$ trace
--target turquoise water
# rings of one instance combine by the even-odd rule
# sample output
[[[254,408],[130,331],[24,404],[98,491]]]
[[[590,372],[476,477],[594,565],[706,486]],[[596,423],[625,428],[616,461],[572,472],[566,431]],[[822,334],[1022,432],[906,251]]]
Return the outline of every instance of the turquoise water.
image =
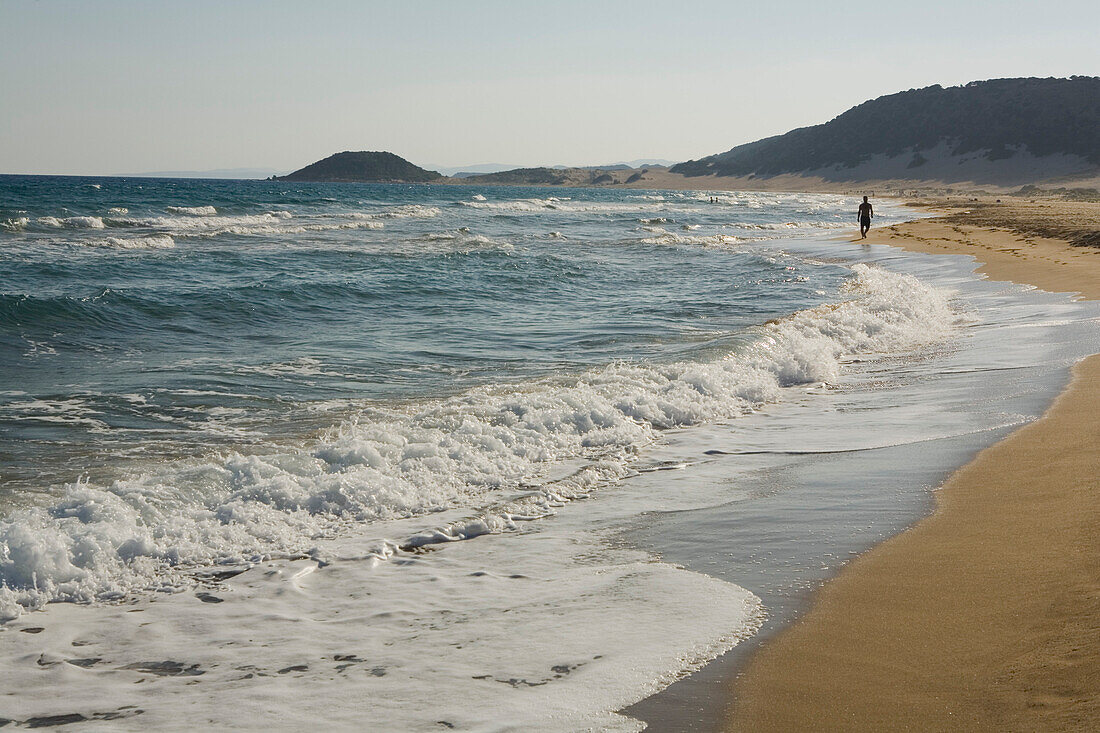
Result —
[[[892,376],[958,342],[966,322],[950,291],[859,246],[830,239],[853,224],[853,201],[830,195],[659,191],[296,184],[279,182],[0,177],[0,623],[11,632],[4,689],[21,721],[48,712],[117,722],[139,713],[144,727],[202,720],[217,728],[254,728],[260,720],[300,728],[322,717],[336,728],[504,730],[637,729],[615,712],[753,635],[768,610],[753,588],[666,562],[629,538],[660,514],[704,510],[754,498],[747,470],[789,454],[757,448],[775,429],[795,452],[822,440],[859,443],[868,437],[818,427],[844,393],[863,417],[888,414],[892,393],[855,378],[866,361]],[[782,540],[793,517],[766,516],[756,534]],[[708,549],[721,546],[726,530],[700,520],[693,531]],[[44,702],[31,691],[65,678],[66,697]],[[898,221],[908,214],[886,204],[879,221]],[[715,477],[721,455],[737,464]]]
[[[819,302],[842,282],[846,269],[738,247],[738,240],[788,234],[849,219],[831,203],[791,196],[711,205],[708,195],[666,192],[126,179],[0,176],[0,471],[6,488],[33,491],[110,468],[121,456],[198,453],[223,443],[247,443],[303,433],[326,423],[309,409],[321,403],[395,400],[457,393],[480,384],[525,381],[623,360],[653,362],[707,358],[735,347],[746,328]]]
[[[401,730],[637,730],[642,724],[617,712],[681,678],[653,707],[628,711],[657,722],[668,699],[685,701],[684,720],[719,723],[698,713],[745,644],[692,678],[686,675],[745,640],[789,622],[812,589],[853,554],[899,530],[927,510],[931,489],[970,454],[1043,411],[1075,359],[1095,349],[1099,320],[1093,305],[976,277],[969,258],[917,255],[853,240],[855,200],[835,195],[420,186],[0,176],[0,604],[6,717],[80,714],[89,727],[309,728]],[[876,205],[876,226],[913,216],[885,201]]]

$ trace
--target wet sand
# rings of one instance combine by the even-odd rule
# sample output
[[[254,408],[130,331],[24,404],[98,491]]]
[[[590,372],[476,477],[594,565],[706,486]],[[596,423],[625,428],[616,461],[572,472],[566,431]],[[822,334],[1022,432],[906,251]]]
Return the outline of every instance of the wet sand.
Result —
[[[952,476],[938,493],[935,513],[855,560],[816,594],[811,608],[793,625],[763,644],[732,684],[728,730],[1086,730],[1100,718],[1100,456],[1100,354],[1077,364],[1072,383],[1043,417],[986,450]],[[988,207],[977,220],[964,205],[945,216],[873,231],[868,240],[925,252],[974,255],[989,278],[1033,284],[1043,289],[1100,298],[1100,248],[1075,246],[1044,234],[1074,238],[1074,228],[1087,236],[1099,205],[1046,202],[1044,214],[1060,231],[1025,222],[1022,203]]]

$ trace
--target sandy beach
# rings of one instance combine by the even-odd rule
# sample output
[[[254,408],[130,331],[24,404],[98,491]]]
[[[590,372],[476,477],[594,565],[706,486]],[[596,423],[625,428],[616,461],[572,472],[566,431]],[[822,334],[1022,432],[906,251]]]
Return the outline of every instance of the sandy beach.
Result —
[[[981,453],[939,489],[934,514],[855,560],[822,588],[801,620],[763,645],[733,684],[728,730],[1085,730],[1100,716],[1100,616],[1100,508],[1094,500],[1100,468],[1100,355],[1078,363],[1071,384],[1044,416]],[[1054,201],[1010,203],[939,201],[940,217],[872,231],[868,241],[924,252],[974,255],[989,278],[1031,284],[1046,290],[1100,297],[1100,249],[1070,245],[1095,233],[1099,204]]]

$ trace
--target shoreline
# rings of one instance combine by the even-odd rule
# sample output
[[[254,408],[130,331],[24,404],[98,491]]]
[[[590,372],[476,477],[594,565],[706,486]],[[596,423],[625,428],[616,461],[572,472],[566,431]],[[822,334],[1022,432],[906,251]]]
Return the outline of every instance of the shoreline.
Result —
[[[1100,655],[1094,642],[1100,632],[1100,549],[1088,542],[1100,526],[1100,510],[1090,505],[1090,484],[1100,472],[1100,460],[1095,449],[1100,433],[1100,354],[1077,363],[1073,380],[1041,418],[1010,434],[954,473],[937,493],[932,514],[853,560],[814,594],[807,611],[793,623],[757,644],[738,673],[722,687],[729,706],[727,730],[879,730],[906,726],[915,729],[1076,729],[1100,715]],[[872,231],[867,244],[887,244],[913,251],[974,256],[989,279],[1014,281],[1057,292],[1076,292],[1089,299],[1100,299],[1100,250],[1002,228],[966,225],[950,214]]]

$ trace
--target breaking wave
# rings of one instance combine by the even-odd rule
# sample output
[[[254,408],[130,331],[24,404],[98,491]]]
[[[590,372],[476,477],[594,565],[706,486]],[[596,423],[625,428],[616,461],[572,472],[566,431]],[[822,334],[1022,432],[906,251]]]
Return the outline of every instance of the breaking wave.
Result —
[[[191,216],[214,216],[218,213],[215,207],[207,205],[208,206],[185,207],[187,206],[167,206],[166,210],[172,213],[181,214]]]
[[[641,241],[648,244],[673,245],[685,244],[708,245],[736,244],[747,240],[731,235],[720,234],[710,235],[688,235],[669,231],[659,227],[646,226],[641,229],[651,233],[651,236],[645,237]],[[690,231],[686,226],[685,230]]]
[[[134,592],[185,587],[196,569],[217,564],[248,564],[266,557],[293,556],[314,551],[317,541],[354,523],[423,516],[443,510],[458,510],[467,518],[378,545],[369,552],[381,560],[401,548],[507,530],[520,520],[536,519],[629,474],[631,461],[665,430],[734,417],[783,398],[785,387],[837,380],[846,355],[907,351],[949,337],[958,326],[947,292],[924,285],[912,277],[857,264],[839,302],[807,309],[757,328],[752,343],[717,360],[666,364],[612,363],[575,376],[472,389],[454,397],[370,409],[299,446],[273,445],[265,450],[159,463],[106,486],[79,481],[50,505],[20,509],[0,522],[0,616],[9,618],[53,600],[113,600]],[[564,478],[550,479],[551,473],[573,463],[580,467]]]
[[[45,227],[58,228],[66,227],[75,228],[103,229],[106,226],[102,218],[93,216],[77,216],[61,218],[50,216],[46,216],[37,218],[37,223]]]
[[[175,242],[171,236],[164,234],[157,234],[146,236],[126,238],[118,237],[111,237],[101,240],[94,240],[88,243],[92,246],[97,246],[118,249],[158,249],[171,248],[175,246]]]

